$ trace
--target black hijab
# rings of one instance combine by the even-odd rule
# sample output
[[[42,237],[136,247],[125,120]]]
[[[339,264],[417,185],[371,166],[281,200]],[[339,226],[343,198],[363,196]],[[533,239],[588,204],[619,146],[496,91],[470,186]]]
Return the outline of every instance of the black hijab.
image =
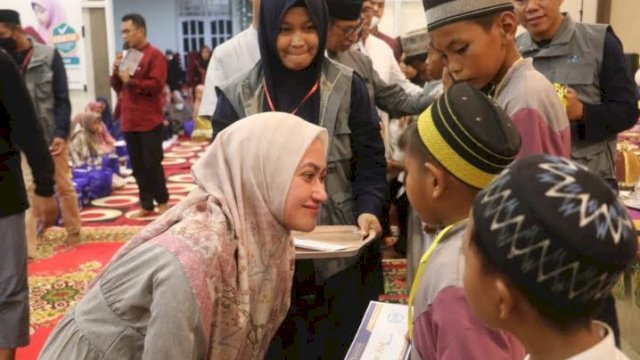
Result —
[[[292,112],[299,104],[319,79],[326,46],[328,19],[326,6],[323,0],[270,0],[261,2],[259,27],[258,31],[260,51],[265,82],[272,100],[277,111]],[[277,52],[277,39],[282,19],[286,11],[295,6],[306,7],[312,20],[316,27],[319,40],[317,53],[307,69],[296,71],[289,70],[282,63]],[[301,106],[296,114],[308,121],[318,124],[320,96],[319,89],[312,97]],[[263,110],[270,111],[267,101],[265,102]]]

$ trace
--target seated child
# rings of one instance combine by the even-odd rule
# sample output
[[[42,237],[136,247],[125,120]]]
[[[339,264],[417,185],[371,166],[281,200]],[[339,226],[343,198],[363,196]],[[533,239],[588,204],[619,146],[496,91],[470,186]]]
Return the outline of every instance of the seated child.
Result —
[[[101,115],[101,119],[104,124],[106,129],[113,138],[117,140],[122,140],[123,136],[121,132],[119,121],[115,120],[113,115],[107,98],[102,96],[98,96],[95,101],[89,102],[84,111],[90,111],[95,112]]]
[[[423,256],[411,289],[409,300],[409,334],[412,339],[411,359],[506,359],[521,360],[524,356],[524,347],[512,336],[504,332],[488,329],[471,313],[462,288],[464,264],[461,248],[464,230],[474,196],[514,159],[520,148],[521,139],[517,129],[506,113],[482,93],[466,83],[458,83],[453,85],[409,127],[403,136],[402,145],[405,150],[406,190],[411,204],[424,223],[431,227],[443,228]]]
[[[68,141],[70,157],[74,167],[78,167],[88,165],[97,166],[101,165],[103,155],[111,154],[115,154],[115,140],[110,136],[101,119],[100,114],[93,112],[85,112],[74,116],[73,123],[76,124],[73,132]],[[126,185],[126,180],[116,174],[113,174],[112,185],[113,188],[120,188]]]
[[[534,69],[531,59],[522,59],[515,42],[515,37],[518,23],[511,0],[423,0],[425,8],[431,44],[442,56],[448,74],[456,81],[467,81],[477,89],[488,89],[491,96],[508,114],[519,129],[522,136],[522,145],[518,157],[536,153],[551,154],[570,158],[570,130],[568,118],[554,87],[544,75]]]
[[[171,135],[184,135],[183,125],[185,121],[192,118],[193,111],[191,106],[185,101],[180,92],[176,90],[172,94],[170,103],[166,104],[166,119],[169,123]]]
[[[197,141],[208,141],[212,139],[213,133],[212,125],[210,120],[204,118],[197,115],[201,104],[204,92],[204,85],[199,85],[195,88],[194,109],[193,113],[194,117],[194,123],[195,123],[193,132],[191,136],[192,140]]]
[[[525,346],[530,360],[581,359],[628,359],[616,347],[612,330],[604,323],[594,320],[594,316],[613,287],[633,261],[638,247],[634,226],[625,209],[605,182],[582,166],[565,159],[547,155],[535,155],[518,160],[476,196],[473,206],[472,219],[468,225],[464,248],[466,259],[464,285],[469,305],[477,316],[488,326],[505,330],[515,335]]]

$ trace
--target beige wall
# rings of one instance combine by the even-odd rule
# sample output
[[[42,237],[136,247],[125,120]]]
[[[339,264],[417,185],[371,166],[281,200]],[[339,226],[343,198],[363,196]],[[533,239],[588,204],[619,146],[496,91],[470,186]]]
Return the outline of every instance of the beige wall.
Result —
[[[386,0],[385,9],[385,14],[380,24],[380,29],[384,32],[390,35],[395,36],[426,26],[426,20],[422,0]],[[563,10],[571,14],[574,19],[580,20],[580,8],[584,5],[582,17],[584,22],[595,22],[597,10],[597,0],[564,0],[563,5]],[[640,0],[615,0],[612,2],[631,2],[636,5],[640,5]]]
[[[623,43],[625,52],[631,52],[640,53],[640,22],[638,18],[640,15],[640,0],[612,0],[611,19],[610,23],[618,36],[619,36]]]
[[[381,30],[389,35],[396,36],[412,30],[426,26],[425,16],[421,0],[386,0],[385,15],[380,24]],[[640,18],[640,0],[611,0],[612,5],[610,22],[615,31],[622,41],[626,52],[633,52],[640,53]],[[582,16],[584,22],[596,22],[598,0],[564,0],[563,10],[571,14],[575,20],[579,20],[581,7],[584,6]]]

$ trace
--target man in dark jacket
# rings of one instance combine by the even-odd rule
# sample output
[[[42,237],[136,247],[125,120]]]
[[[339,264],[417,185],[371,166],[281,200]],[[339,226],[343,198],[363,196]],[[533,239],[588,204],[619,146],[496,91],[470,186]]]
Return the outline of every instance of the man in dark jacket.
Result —
[[[29,343],[29,310],[27,276],[27,256],[25,222],[25,211],[29,206],[21,170],[20,151],[24,153],[34,176],[35,194],[31,204],[42,228],[52,225],[57,215],[57,206],[53,198],[54,186],[54,165],[33,105],[20,73],[11,56],[0,48],[0,192],[2,198],[0,204],[0,289],[0,360],[15,359],[15,348],[25,346]],[[7,14],[0,11],[0,23]]]

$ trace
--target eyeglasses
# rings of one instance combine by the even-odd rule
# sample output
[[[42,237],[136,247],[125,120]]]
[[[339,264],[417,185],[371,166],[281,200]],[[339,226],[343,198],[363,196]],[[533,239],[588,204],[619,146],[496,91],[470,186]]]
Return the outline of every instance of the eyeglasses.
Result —
[[[347,28],[344,28],[338,25],[333,25],[335,26],[339,29],[340,29],[343,34],[345,37],[349,37],[355,33],[360,33],[363,27],[363,24],[361,20],[356,26],[352,26]]]

